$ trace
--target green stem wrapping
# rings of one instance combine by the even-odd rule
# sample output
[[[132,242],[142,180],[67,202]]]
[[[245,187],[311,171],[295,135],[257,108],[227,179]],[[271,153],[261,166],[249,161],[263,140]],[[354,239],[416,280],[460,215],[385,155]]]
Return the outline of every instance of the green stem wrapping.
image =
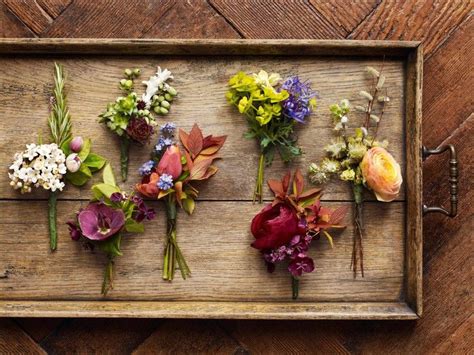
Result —
[[[53,191],[55,192],[50,192],[48,202],[48,213],[49,229],[50,243],[50,247],[51,251],[55,251],[57,247],[57,228],[56,224],[57,220],[57,203],[58,191]]]
[[[128,172],[129,150],[130,146],[130,141],[127,137],[123,136],[121,137],[120,138],[120,150],[121,158],[120,156],[121,169],[121,173],[122,181],[124,182],[127,180]]]
[[[299,279],[296,278],[292,276],[292,299],[296,300],[298,298],[299,292]]]
[[[176,267],[176,264],[178,264],[183,280],[190,276],[191,272],[177,243],[176,221],[177,215],[177,210],[176,201],[171,193],[166,201],[167,223],[167,238],[163,266],[163,279],[169,281],[173,280]]]
[[[355,232],[353,242],[353,247],[351,265],[353,271],[354,277],[355,279],[357,275],[358,264],[360,266],[361,276],[364,277],[363,256],[363,247],[362,242],[364,233],[363,220],[363,186],[360,184],[353,184],[354,206],[354,219],[353,217]]]
[[[102,290],[101,292],[103,296],[106,296],[109,290],[114,288],[113,287],[113,269],[114,261],[113,256],[108,255],[108,262],[105,269],[104,273],[104,277],[102,286]]]
[[[258,203],[262,203],[263,195],[263,186],[264,176],[265,158],[265,154],[261,153],[259,161],[258,173],[257,176],[255,190],[254,189],[253,203],[255,203],[258,199]]]

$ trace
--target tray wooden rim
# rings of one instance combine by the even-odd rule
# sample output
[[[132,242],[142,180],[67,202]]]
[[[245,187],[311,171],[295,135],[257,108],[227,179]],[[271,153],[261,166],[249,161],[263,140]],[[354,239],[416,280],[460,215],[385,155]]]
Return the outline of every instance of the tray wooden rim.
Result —
[[[244,55],[360,56],[377,56],[384,55],[404,58],[406,62],[406,127],[405,132],[406,154],[406,212],[409,217],[406,221],[405,302],[310,302],[219,302],[205,302],[109,301],[36,301],[30,300],[12,301],[0,300],[0,317],[103,317],[192,318],[272,319],[418,319],[422,314],[422,170],[421,143],[421,104],[423,53],[421,43],[416,41],[368,41],[346,40],[213,40],[173,39],[169,40],[145,39],[29,39],[5,38],[0,40],[0,56],[13,54],[92,55],[136,55],[139,49],[141,55]]]

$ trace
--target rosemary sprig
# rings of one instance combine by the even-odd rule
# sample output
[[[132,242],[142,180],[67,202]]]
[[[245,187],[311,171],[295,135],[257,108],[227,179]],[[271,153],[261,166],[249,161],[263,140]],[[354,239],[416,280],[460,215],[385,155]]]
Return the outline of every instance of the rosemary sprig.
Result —
[[[54,78],[55,82],[52,100],[51,114],[48,120],[50,128],[52,140],[60,147],[61,147],[63,143],[72,137],[72,126],[64,89],[65,77],[62,65],[55,63]]]

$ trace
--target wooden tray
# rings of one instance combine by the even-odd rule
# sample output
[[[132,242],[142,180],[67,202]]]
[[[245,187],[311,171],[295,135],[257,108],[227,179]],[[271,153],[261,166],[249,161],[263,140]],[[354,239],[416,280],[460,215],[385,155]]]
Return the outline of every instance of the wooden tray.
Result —
[[[292,319],[416,319],[422,314],[422,240],[421,99],[422,51],[418,42],[275,40],[120,40],[2,39],[0,43],[0,138],[0,316],[29,317],[142,317]],[[160,202],[153,202],[160,215],[147,225],[145,234],[124,239],[124,256],[116,259],[115,289],[105,299],[99,294],[106,256],[92,255],[70,240],[65,223],[90,197],[89,185],[81,190],[71,187],[61,194],[58,209],[59,244],[57,252],[51,253],[48,247],[46,194],[40,191],[25,195],[18,194],[8,186],[7,168],[15,152],[22,150],[27,143],[36,141],[40,130],[47,136],[48,104],[52,86],[54,60],[62,63],[68,76],[67,87],[74,134],[92,138],[95,151],[111,160],[118,174],[119,151],[115,136],[97,122],[97,116],[119,93],[117,84],[125,67],[140,67],[144,79],[153,74],[157,65],[170,69],[175,76],[174,85],[179,90],[179,98],[166,119],[189,131],[195,121],[209,134],[230,135],[224,146],[217,176],[202,187],[195,214],[191,217],[178,215],[178,238],[194,275],[184,282],[178,275],[172,284],[162,282],[161,275],[165,214]],[[311,253],[317,266],[315,272],[305,275],[300,283],[300,299],[291,301],[291,279],[283,267],[268,275],[258,251],[249,247],[252,237],[249,232],[250,219],[263,207],[250,202],[256,174],[258,149],[255,142],[243,138],[247,123],[238,112],[227,104],[224,96],[228,78],[239,70],[250,72],[262,69],[309,78],[320,93],[319,105],[306,128],[298,130],[299,142],[307,154],[290,166],[306,170],[309,163],[323,158],[322,148],[333,135],[327,106],[344,98],[358,102],[357,92],[369,85],[364,66],[380,67],[384,56],[386,81],[391,99],[379,135],[390,140],[391,150],[402,165],[404,176],[403,191],[397,201],[387,204],[375,202],[368,194],[365,207],[366,235],[364,243],[366,277],[354,279],[350,267],[353,228],[350,215],[346,221],[349,227],[335,237],[335,248],[331,249],[324,240],[314,243]],[[334,181],[328,185],[323,199],[330,205],[352,204],[348,185]],[[129,182],[124,187],[131,189],[139,178],[136,172],[151,150],[151,146],[132,150]],[[280,178],[288,169],[278,159],[266,172],[266,178]],[[267,190],[266,200],[272,199]]]

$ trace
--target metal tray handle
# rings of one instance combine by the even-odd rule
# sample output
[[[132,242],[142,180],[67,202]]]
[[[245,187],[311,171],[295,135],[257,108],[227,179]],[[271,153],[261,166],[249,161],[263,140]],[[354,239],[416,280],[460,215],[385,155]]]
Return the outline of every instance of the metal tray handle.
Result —
[[[422,156],[424,160],[431,155],[435,155],[440,154],[448,150],[450,151],[449,170],[450,194],[450,199],[451,207],[449,211],[441,207],[435,206],[429,207],[423,203],[423,215],[434,212],[442,213],[450,217],[455,217],[457,214],[457,205],[458,197],[457,199],[458,189],[458,163],[457,158],[456,151],[453,145],[449,144],[450,145],[444,145],[436,149],[429,149],[423,145],[422,150]]]

